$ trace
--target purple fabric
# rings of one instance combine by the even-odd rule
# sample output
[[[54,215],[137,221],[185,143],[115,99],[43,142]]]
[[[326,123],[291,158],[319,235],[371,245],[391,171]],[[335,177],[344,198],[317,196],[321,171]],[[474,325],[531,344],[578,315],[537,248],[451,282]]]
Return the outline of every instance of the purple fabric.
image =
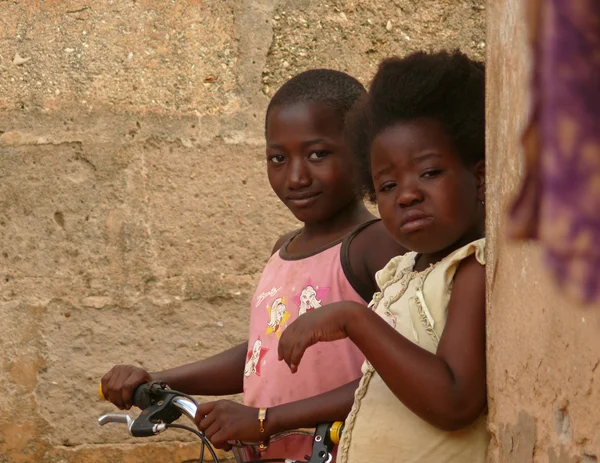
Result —
[[[514,238],[539,240],[546,250],[546,260],[559,286],[580,302],[600,302],[600,0],[533,0],[530,26],[534,55],[534,68],[532,89],[534,108],[533,115],[524,137],[526,164],[525,181],[510,213],[510,231]]]

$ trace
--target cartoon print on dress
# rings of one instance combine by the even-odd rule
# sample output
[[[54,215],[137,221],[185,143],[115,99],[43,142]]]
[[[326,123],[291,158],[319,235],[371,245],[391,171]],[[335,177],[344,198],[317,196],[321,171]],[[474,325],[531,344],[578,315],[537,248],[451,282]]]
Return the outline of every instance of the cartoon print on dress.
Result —
[[[269,348],[262,348],[262,342],[259,337],[254,343],[251,351],[247,352],[247,360],[245,366],[244,375],[247,377],[251,376],[253,373],[260,377],[261,363]]]
[[[278,339],[280,337],[283,330],[284,325],[291,315],[287,310],[286,302],[285,297],[281,297],[274,300],[267,308],[269,315],[269,320],[266,332],[266,336],[272,333],[275,333]]]
[[[322,306],[323,304],[323,300],[329,291],[330,288],[326,287],[321,287],[314,285],[311,279],[309,278],[306,284],[300,293],[294,296],[294,302],[299,308],[299,316],[304,314],[309,311],[313,310]]]

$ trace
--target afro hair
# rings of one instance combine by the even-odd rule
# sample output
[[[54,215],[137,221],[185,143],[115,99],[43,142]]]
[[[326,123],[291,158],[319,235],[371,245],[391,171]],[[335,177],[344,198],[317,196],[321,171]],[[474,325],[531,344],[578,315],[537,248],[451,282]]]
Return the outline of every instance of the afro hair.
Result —
[[[469,58],[459,51],[452,52],[442,51],[435,53],[417,52],[402,58],[394,57],[382,61],[366,95],[355,106],[347,118],[346,133],[354,152],[362,177],[363,192],[374,202],[375,194],[370,165],[370,147],[375,137],[383,130],[393,125],[418,119],[433,119],[442,124],[455,145],[464,165],[473,165],[485,158],[485,72],[484,65]]]

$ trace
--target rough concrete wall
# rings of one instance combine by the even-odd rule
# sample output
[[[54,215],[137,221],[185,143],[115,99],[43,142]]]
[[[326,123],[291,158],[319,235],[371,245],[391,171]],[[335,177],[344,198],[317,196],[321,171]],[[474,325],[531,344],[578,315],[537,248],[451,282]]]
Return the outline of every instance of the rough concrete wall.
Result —
[[[490,461],[497,463],[596,463],[600,455],[600,337],[600,317],[597,311],[586,311],[556,293],[544,270],[540,251],[535,245],[520,245],[507,242],[503,233],[503,214],[518,185],[522,167],[519,136],[526,117],[529,58],[522,0],[491,0],[488,4],[487,42],[488,108],[488,232],[490,247],[488,270],[488,379],[490,399],[490,425],[493,435]]]
[[[0,372],[0,462],[183,461],[197,456],[197,444],[176,431],[148,441],[128,439],[121,427],[98,428],[96,417],[114,408],[96,399],[97,381],[115,362],[135,362],[153,370],[202,358],[245,340],[249,297],[275,238],[296,225],[271,192],[264,173],[263,118],[268,97],[288,77],[309,67],[331,67],[351,72],[366,83],[382,57],[423,48],[460,47],[475,56],[484,56],[484,0],[317,1],[237,0],[113,0],[0,0],[0,322],[2,326]]]

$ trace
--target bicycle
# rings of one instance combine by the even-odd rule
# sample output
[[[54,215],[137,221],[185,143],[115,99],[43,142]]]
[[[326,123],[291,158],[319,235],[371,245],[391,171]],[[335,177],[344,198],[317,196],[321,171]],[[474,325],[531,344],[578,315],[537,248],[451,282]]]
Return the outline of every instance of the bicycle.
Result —
[[[194,422],[198,404],[192,396],[170,389],[165,383],[159,382],[143,383],[137,387],[133,395],[132,403],[143,411],[134,420],[129,414],[119,413],[111,413],[100,416],[98,421],[101,426],[111,422],[126,424],[130,435],[136,437],[148,437],[156,435],[170,428],[184,429],[197,435],[201,439],[202,445],[200,451],[199,463],[204,462],[205,447],[207,448],[214,462],[220,463],[216,453],[211,444],[201,431],[195,428],[173,422],[184,415]],[[237,463],[264,463],[271,462],[294,463],[331,463],[333,459],[332,451],[334,446],[338,444],[344,427],[342,422],[320,424],[314,429],[302,429],[275,434],[269,438],[272,443],[291,435],[313,435],[312,454],[303,461],[281,458],[261,459],[256,457],[256,449],[261,444],[257,443],[231,442],[233,454]],[[101,384],[98,391],[101,398],[105,400]]]

